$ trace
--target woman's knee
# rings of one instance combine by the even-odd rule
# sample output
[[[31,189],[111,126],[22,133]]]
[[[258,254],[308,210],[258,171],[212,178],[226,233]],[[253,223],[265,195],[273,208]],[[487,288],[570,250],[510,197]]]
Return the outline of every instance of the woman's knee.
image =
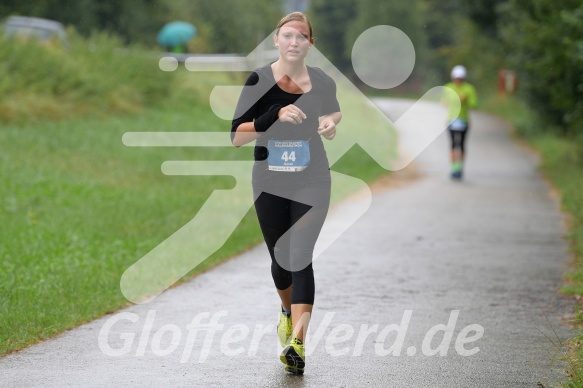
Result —
[[[273,262],[271,268],[272,275],[276,288],[283,290],[289,288],[292,284],[293,279],[292,272],[284,269],[275,262]]]

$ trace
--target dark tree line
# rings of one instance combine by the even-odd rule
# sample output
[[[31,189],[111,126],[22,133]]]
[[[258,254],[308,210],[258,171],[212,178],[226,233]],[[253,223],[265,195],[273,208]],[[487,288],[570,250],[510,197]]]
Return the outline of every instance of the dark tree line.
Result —
[[[95,31],[106,31],[120,36],[127,42],[151,43],[155,41],[156,33],[163,24],[166,16],[170,11],[165,2],[157,0],[133,0],[129,1],[109,0],[40,0],[32,1],[10,0],[3,0],[0,4],[0,13],[2,17],[14,15],[32,16],[46,18],[58,21],[67,26],[74,26],[77,31],[83,35],[88,35]]]
[[[558,1],[542,0],[526,1],[510,0],[503,3],[499,10],[498,30],[500,38],[506,44],[509,62],[519,69],[526,83],[526,97],[536,110],[544,113],[545,118],[559,127],[566,136],[578,138],[583,146],[583,3],[579,0],[562,0]]]

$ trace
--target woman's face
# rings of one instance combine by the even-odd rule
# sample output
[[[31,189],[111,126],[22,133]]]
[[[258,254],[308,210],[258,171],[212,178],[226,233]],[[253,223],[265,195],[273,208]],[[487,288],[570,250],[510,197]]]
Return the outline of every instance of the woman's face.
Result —
[[[280,27],[279,32],[274,38],[275,45],[279,47],[280,57],[285,60],[293,62],[304,59],[308,52],[309,47],[313,44],[313,40],[309,34],[309,28],[306,23],[298,21],[291,21]]]

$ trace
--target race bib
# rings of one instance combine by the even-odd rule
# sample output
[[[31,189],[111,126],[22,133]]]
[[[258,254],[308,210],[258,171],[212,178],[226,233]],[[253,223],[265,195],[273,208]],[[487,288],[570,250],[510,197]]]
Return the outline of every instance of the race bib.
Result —
[[[269,140],[268,145],[268,168],[272,171],[286,171],[291,172],[302,171],[308,167],[310,160],[309,142],[302,140],[293,140],[288,141],[284,140]]]
[[[453,131],[465,131],[467,128],[467,121],[463,119],[459,118],[456,118],[450,123],[449,128]]]

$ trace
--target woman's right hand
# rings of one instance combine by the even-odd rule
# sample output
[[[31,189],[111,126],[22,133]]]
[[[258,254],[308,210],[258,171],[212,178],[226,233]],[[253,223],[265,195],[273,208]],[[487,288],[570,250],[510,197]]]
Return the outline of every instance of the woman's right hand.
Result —
[[[288,122],[294,124],[301,124],[307,117],[296,105],[290,104],[280,109],[278,113],[279,121],[284,122]]]

